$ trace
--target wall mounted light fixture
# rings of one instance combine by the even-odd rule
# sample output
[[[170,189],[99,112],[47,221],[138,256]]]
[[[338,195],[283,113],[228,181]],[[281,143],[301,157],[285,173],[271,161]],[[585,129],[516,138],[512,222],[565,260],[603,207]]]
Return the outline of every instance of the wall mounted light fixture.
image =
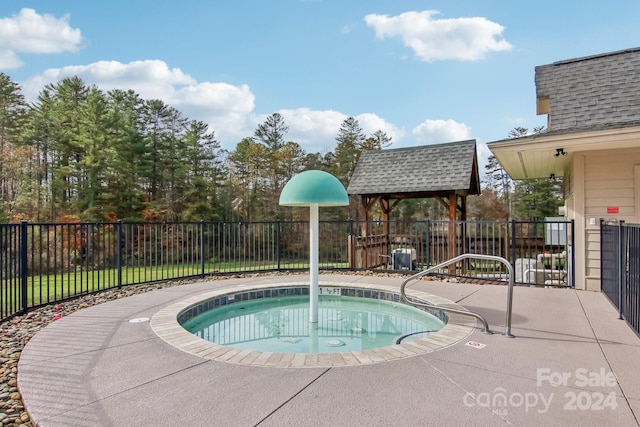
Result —
[[[553,155],[556,157],[563,156],[567,155],[563,148],[556,148],[556,153]]]

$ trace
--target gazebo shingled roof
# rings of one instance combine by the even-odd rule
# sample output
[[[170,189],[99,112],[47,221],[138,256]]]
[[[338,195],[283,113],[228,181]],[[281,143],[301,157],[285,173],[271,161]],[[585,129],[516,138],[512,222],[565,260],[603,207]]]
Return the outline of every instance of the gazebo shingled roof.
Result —
[[[437,196],[449,196],[452,192],[462,195],[480,195],[480,183],[477,163],[476,140],[468,140],[448,143],[395,149],[366,151],[362,153],[348,186],[347,192],[352,195],[371,196],[386,196],[394,199],[417,198],[427,198]]]

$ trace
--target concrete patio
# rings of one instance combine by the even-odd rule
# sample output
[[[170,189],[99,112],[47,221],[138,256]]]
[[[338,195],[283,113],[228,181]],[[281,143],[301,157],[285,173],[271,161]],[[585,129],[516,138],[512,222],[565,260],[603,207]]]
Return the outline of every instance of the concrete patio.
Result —
[[[155,335],[149,322],[131,323],[130,319],[150,318],[169,305],[211,290],[253,284],[306,282],[306,275],[233,279],[201,282],[158,290],[84,309],[54,322],[35,335],[21,353],[17,384],[35,426],[282,426],[286,425],[323,426],[449,425],[588,426],[637,426],[640,412],[640,377],[636,363],[640,362],[640,338],[619,318],[614,308],[601,293],[563,289],[516,287],[513,302],[512,340],[504,336],[507,286],[461,284],[422,280],[411,288],[446,298],[484,316],[495,334],[483,335],[478,328],[455,343],[433,352],[378,363],[335,367],[288,367],[250,366],[199,357],[179,349]],[[401,279],[369,276],[321,274],[320,285],[336,282],[400,287]]]

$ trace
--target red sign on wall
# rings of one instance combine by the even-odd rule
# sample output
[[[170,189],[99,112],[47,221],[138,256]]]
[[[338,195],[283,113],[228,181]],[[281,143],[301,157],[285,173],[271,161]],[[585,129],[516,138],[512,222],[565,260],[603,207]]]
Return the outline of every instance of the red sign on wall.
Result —
[[[618,214],[619,212],[619,207],[607,207],[607,214]]]

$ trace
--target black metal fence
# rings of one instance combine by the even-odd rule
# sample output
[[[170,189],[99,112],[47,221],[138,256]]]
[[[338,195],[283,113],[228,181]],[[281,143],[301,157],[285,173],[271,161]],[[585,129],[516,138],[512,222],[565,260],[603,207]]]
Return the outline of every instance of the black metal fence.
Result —
[[[601,289],[619,311],[620,318],[625,319],[635,332],[640,335],[640,224],[625,224],[624,221],[609,223],[601,221]]]
[[[0,224],[0,319],[4,319],[32,308],[103,290],[157,281],[221,274],[267,271],[302,270],[309,268],[309,222],[275,222],[157,223],[116,223],[18,224]],[[339,269],[350,270],[379,269],[409,272],[438,264],[462,253],[479,253],[505,257],[514,264],[517,283],[553,286],[573,286],[571,250],[572,222],[508,222],[432,221],[404,222],[321,221],[319,227],[319,268],[324,270]],[[465,260],[441,273],[475,279],[502,280],[506,273],[501,264]]]
[[[539,221],[535,222],[513,221],[507,222],[485,221],[439,221],[427,220],[407,222],[400,221],[359,223],[354,224],[355,235],[351,243],[354,248],[350,265],[359,268],[390,268],[394,270],[417,269],[433,266],[464,253],[475,253],[505,257],[514,267],[516,283],[555,286],[573,286],[573,262],[571,249],[574,223],[570,221]],[[502,279],[507,274],[504,266],[498,262],[466,260],[448,268],[449,273],[458,276],[480,279]]]

